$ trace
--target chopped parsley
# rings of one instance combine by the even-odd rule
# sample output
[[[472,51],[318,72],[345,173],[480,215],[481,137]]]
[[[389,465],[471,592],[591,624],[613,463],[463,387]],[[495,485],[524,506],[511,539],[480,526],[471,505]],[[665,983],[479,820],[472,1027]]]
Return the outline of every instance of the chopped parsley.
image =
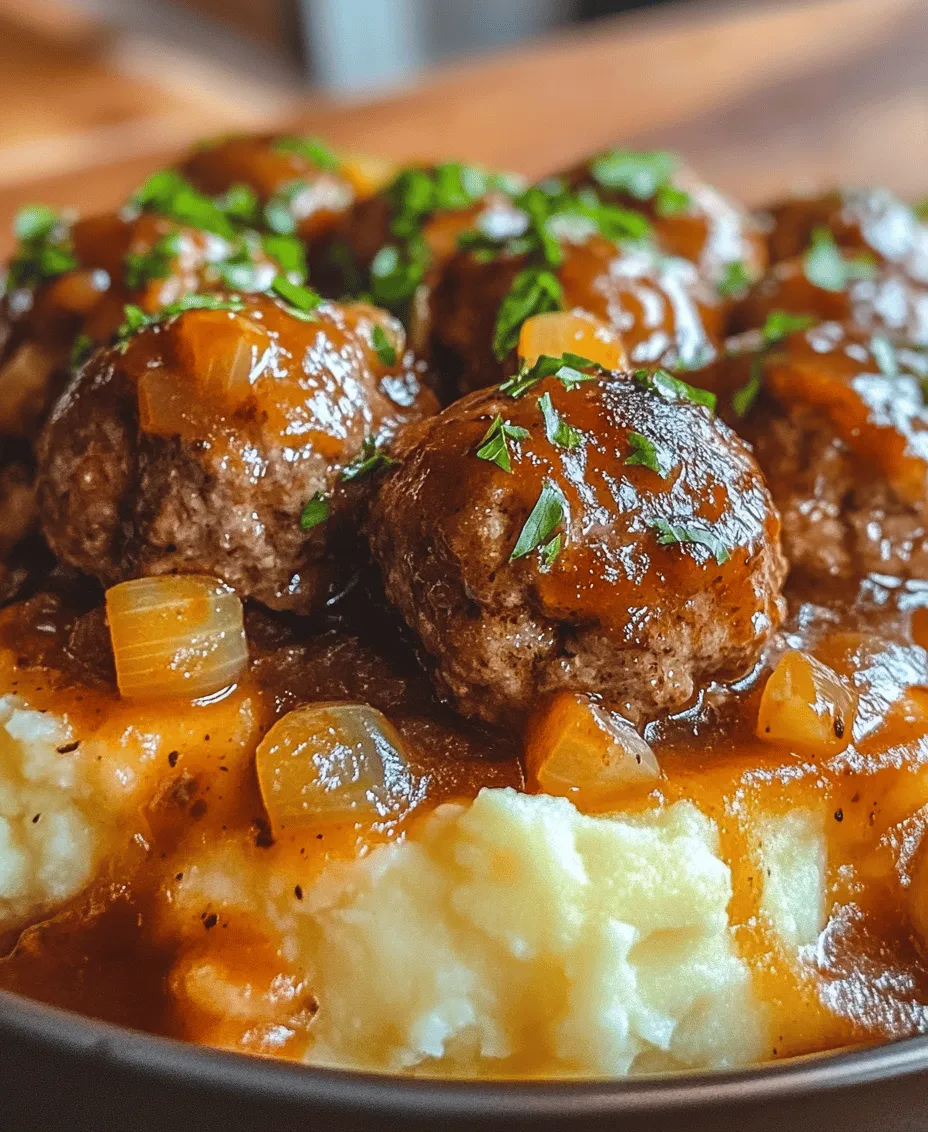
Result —
[[[317,491],[305,505],[300,516],[300,526],[302,530],[309,530],[323,523],[329,518],[331,511],[329,501],[321,491]]]
[[[678,401],[686,401],[709,408],[710,412],[715,412],[717,399],[714,393],[691,385],[661,367],[652,372],[642,369],[636,370],[633,376],[639,384],[650,391],[659,393],[665,400]]]
[[[913,210],[915,214],[920,220],[924,221],[928,220],[928,196],[921,198],[913,203]]]
[[[174,261],[181,249],[181,235],[176,232],[161,236],[147,252],[128,252],[124,258],[125,285],[131,290],[140,288],[150,281],[165,279],[170,276]]]
[[[606,371],[601,365],[574,353],[566,353],[559,357],[540,355],[534,364],[523,363],[517,374],[500,385],[500,392],[515,399],[522,396],[547,377],[556,376],[568,390],[572,390],[582,383],[596,380],[596,375]],[[589,374],[582,370],[594,369],[597,373]]]
[[[825,227],[818,227],[813,230],[810,244],[803,258],[803,269],[806,279],[815,286],[828,291],[838,292],[846,289],[851,282],[863,279],[870,279],[875,275],[876,265],[872,256],[865,254],[849,257],[839,248],[831,231]]]
[[[724,298],[738,297],[746,292],[750,285],[751,279],[745,264],[742,260],[735,260],[726,264],[724,273],[716,288],[719,295]]]
[[[272,147],[279,152],[296,154],[313,164],[321,170],[331,172],[338,171],[341,167],[342,163],[338,157],[324,142],[317,138],[305,136],[286,136],[275,139]]]
[[[551,540],[540,547],[543,569],[549,569],[558,556],[562,546],[562,537],[559,533]]]
[[[37,204],[24,207],[17,215],[14,222],[14,233],[19,243],[9,266],[8,285],[12,288],[30,288],[77,267],[78,262],[71,246],[67,222],[60,213],[46,205]]]
[[[669,183],[665,183],[659,187],[655,195],[655,205],[658,216],[669,217],[687,212],[692,207],[692,199],[689,194]]]
[[[196,189],[181,173],[171,168],[155,172],[130,198],[130,205],[140,210],[156,213],[184,224],[232,240],[237,233],[235,227],[220,205],[212,198]]]
[[[739,418],[745,417],[753,407],[761,392],[763,380],[763,354],[757,354],[751,360],[748,381],[733,393],[731,399],[731,408]]]
[[[652,200],[664,186],[671,187],[671,180],[677,166],[677,158],[671,153],[659,151],[631,151],[615,149],[597,156],[590,164],[590,171],[594,179],[604,188],[624,192],[638,200],[645,201]]]
[[[899,360],[894,346],[891,340],[883,335],[874,335],[870,342],[870,351],[881,373],[887,377],[894,378],[898,376],[900,372]]]
[[[486,433],[481,440],[476,452],[478,458],[494,463],[506,473],[511,473],[511,459],[508,444],[508,440],[524,440],[530,435],[528,430],[522,427],[513,425],[508,421],[504,421],[501,415],[497,414]]]
[[[370,289],[373,300],[378,304],[400,313],[404,312],[408,304],[424,279],[431,260],[429,249],[424,237],[417,233],[411,236],[403,243],[393,243],[385,245],[379,249],[370,265]]]
[[[87,334],[81,333],[75,339],[70,353],[69,362],[69,368],[72,370],[80,369],[90,356],[94,349],[96,344],[93,338]]]
[[[379,324],[374,326],[372,333],[372,345],[381,363],[387,366],[392,366],[396,364],[397,360],[397,352],[395,347],[390,341],[382,327]]]
[[[657,533],[658,541],[661,546],[668,546],[678,544],[698,544],[709,550],[718,565],[722,565],[730,559],[730,552],[723,542],[714,532],[707,528],[690,524],[674,524],[662,518],[654,518],[649,524]]]
[[[115,339],[124,349],[129,339],[143,329],[160,324],[188,311],[195,310],[212,310],[237,312],[242,309],[242,300],[237,296],[222,296],[206,294],[188,294],[175,302],[162,307],[157,312],[149,314],[136,305],[131,304],[124,306],[124,321],[115,333]]]
[[[511,350],[516,347],[523,322],[532,315],[563,309],[563,290],[556,276],[549,269],[529,267],[519,272],[499,307],[494,330],[493,353],[498,360],[503,360]]]
[[[264,223],[274,234],[292,236],[297,230],[297,221],[294,209],[294,202],[302,195],[306,193],[309,187],[306,181],[301,179],[295,179],[279,187],[264,205],[263,212]]]
[[[627,466],[639,465],[647,468],[666,479],[671,467],[667,452],[641,433],[632,431],[628,433],[628,440],[631,451],[624,461]]]
[[[361,478],[395,465],[397,461],[387,455],[377,444],[374,436],[368,436],[364,441],[362,450],[354,460],[341,470],[341,480],[348,482]]]
[[[295,237],[290,235],[268,234],[261,237],[261,244],[266,254],[279,265],[283,272],[292,277],[297,277],[296,281],[300,282],[305,281],[307,274],[306,252],[303,243]]]
[[[539,497],[525,522],[509,560],[513,561],[523,557],[542,545],[564,519],[564,500],[558,488],[552,483],[546,480],[543,485]],[[548,565],[560,548],[560,543],[552,554],[550,543],[543,552]]]
[[[808,329],[814,325],[816,320],[813,315],[796,314],[781,310],[774,310],[768,314],[761,331],[761,336],[765,345],[776,344],[792,333]]]
[[[576,429],[571,426],[560,417],[552,402],[550,393],[546,392],[538,398],[538,404],[544,420],[547,439],[552,444],[569,450],[578,446],[582,439],[582,434]]]
[[[253,225],[259,223],[259,202],[256,192],[248,184],[238,183],[229,187],[223,194],[216,198],[216,204],[226,216],[235,221],[246,224]]]
[[[287,308],[290,314],[305,321],[311,321],[314,317],[314,311],[323,301],[322,297],[311,288],[291,281],[286,275],[278,274],[274,279],[271,285],[272,290],[287,304]]]

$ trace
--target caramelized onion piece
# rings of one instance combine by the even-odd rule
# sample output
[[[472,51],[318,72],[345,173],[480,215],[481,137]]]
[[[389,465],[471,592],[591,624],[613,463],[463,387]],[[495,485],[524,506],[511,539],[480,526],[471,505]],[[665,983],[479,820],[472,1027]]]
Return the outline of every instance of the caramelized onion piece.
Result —
[[[256,761],[259,784],[274,834],[288,829],[362,823],[385,829],[404,817],[421,799],[425,783],[410,770],[401,737],[385,716],[366,704],[319,702],[289,712],[274,725],[258,747]]]
[[[389,159],[363,154],[344,154],[342,158],[340,172],[351,184],[359,198],[365,198],[371,196],[393,179],[399,167]]]
[[[786,745],[800,751],[825,757],[840,753],[848,746],[857,710],[857,694],[848,681],[821,662],[801,651],[789,651],[782,656],[768,679],[762,695],[757,724],[757,736],[764,740]]]
[[[660,767],[651,747],[626,720],[584,695],[564,692],[557,695],[543,716],[530,731],[526,748],[526,767],[530,779],[541,792],[571,798],[582,810],[587,806],[596,808],[613,799],[631,785],[654,780],[660,777]]]
[[[144,371],[138,382],[140,424],[144,431],[158,435],[178,435],[190,439],[200,438],[206,424],[218,414],[235,412],[250,397],[253,385],[271,362],[272,344],[266,331],[250,320],[227,311],[202,310],[186,313],[173,327],[178,369],[159,367]]]
[[[120,693],[127,698],[152,700],[178,696],[190,700],[211,696],[233,686],[247,666],[248,656],[241,601],[233,589],[217,579],[199,574],[142,578],[118,584],[106,592],[106,609]]]
[[[523,323],[518,341],[518,353],[523,362],[531,365],[542,355],[559,357],[566,353],[579,355],[610,370],[627,368],[628,360],[620,337],[610,325],[586,312],[575,311],[571,312],[552,312],[533,316]]]

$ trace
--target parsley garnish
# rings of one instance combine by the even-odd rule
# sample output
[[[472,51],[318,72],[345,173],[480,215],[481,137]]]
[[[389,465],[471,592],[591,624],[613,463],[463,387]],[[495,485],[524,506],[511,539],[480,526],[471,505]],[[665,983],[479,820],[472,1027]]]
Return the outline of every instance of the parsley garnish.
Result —
[[[881,373],[887,377],[894,378],[898,376],[900,372],[899,360],[894,346],[890,339],[883,335],[874,335],[870,342],[870,351]]]
[[[317,491],[305,505],[300,516],[300,526],[302,530],[309,530],[327,520],[331,512],[329,501],[321,491]]]
[[[666,478],[671,466],[669,461],[667,452],[641,433],[632,431],[628,433],[628,439],[631,450],[630,455],[623,461],[626,466],[638,465],[643,466],[656,473],[662,478]]]
[[[795,314],[780,310],[774,310],[768,314],[761,331],[762,339],[767,346],[777,343],[792,333],[810,328],[816,321],[813,315]]]
[[[374,436],[368,436],[364,441],[362,450],[354,460],[341,470],[341,477],[343,481],[349,482],[394,465],[398,462],[386,454],[377,444]]]
[[[523,363],[517,374],[500,385],[500,392],[514,399],[519,398],[548,376],[556,376],[568,390],[572,390],[582,383],[596,380],[596,376],[607,371],[599,364],[574,353],[566,353],[559,357],[540,355],[534,364]],[[593,375],[582,371],[590,369],[596,370]]]
[[[75,370],[80,369],[90,356],[94,349],[96,344],[93,338],[83,333],[78,335],[75,339],[70,353],[69,364],[70,369]]]
[[[928,220],[928,196],[921,198],[913,203],[913,210],[918,218],[923,221]]]
[[[711,413],[715,411],[717,399],[715,393],[691,385],[662,368],[651,372],[641,369],[635,371],[633,376],[638,383],[650,391],[659,393],[666,400],[677,401],[682,400],[706,407]]]
[[[297,231],[297,222],[293,208],[294,201],[308,190],[309,186],[305,180],[295,179],[284,184],[268,199],[263,209],[264,224],[275,234],[289,236]]]
[[[158,239],[147,252],[128,252],[124,258],[125,280],[126,286],[131,290],[140,288],[150,281],[165,279],[170,276],[174,260],[180,251],[181,245],[180,233],[168,233]]]
[[[522,529],[509,560],[513,561],[525,556],[545,542],[564,517],[564,501],[559,489],[549,481],[545,481],[538,498]],[[544,550],[546,561],[550,557],[551,562],[560,548],[560,543],[551,554],[551,543]]]
[[[139,209],[159,214],[187,225],[231,239],[235,239],[235,228],[219,204],[210,197],[200,192],[181,174],[175,170],[165,169],[155,173],[130,197],[130,204]]]
[[[29,205],[19,211],[14,222],[14,232],[19,243],[9,268],[8,281],[11,288],[26,288],[35,287],[45,280],[58,276],[77,267],[79,263],[71,247],[67,224],[63,216],[47,205]]]
[[[216,203],[220,210],[229,217],[238,222],[253,225],[259,222],[259,202],[256,192],[249,185],[242,183],[232,184],[222,195],[216,197]]]
[[[425,239],[418,233],[409,238],[404,244],[387,244],[380,248],[370,265],[370,284],[372,296],[375,302],[392,310],[402,312],[425,277],[431,258]]]
[[[188,311],[199,310],[241,311],[243,304],[239,296],[223,296],[204,294],[188,294],[175,302],[160,308],[157,312],[149,314],[136,305],[131,304],[124,306],[124,321],[115,333],[115,339],[124,349],[130,338],[143,329],[160,324]]]
[[[542,569],[549,569],[558,556],[562,546],[562,537],[559,533],[551,540],[540,547],[543,566]]]
[[[590,163],[590,170],[593,177],[600,185],[608,189],[626,192],[636,199],[644,201],[651,200],[663,186],[669,186],[677,165],[677,158],[669,152],[637,152],[616,149],[600,155]]]
[[[582,434],[563,420],[559,415],[552,402],[550,393],[546,392],[539,397],[538,402],[545,424],[545,429],[547,438],[551,444],[568,449],[573,449],[582,441]]]
[[[311,321],[314,317],[313,313],[322,302],[322,297],[314,290],[306,286],[292,282],[287,276],[278,274],[274,279],[271,285],[272,290],[285,301],[290,314],[304,321]]]
[[[556,276],[546,268],[525,268],[516,276],[509,291],[500,305],[494,329],[493,352],[497,360],[503,360],[517,344],[522,323],[533,315],[561,309],[563,304],[563,290]]]
[[[710,529],[693,525],[681,524],[673,524],[662,518],[654,518],[648,523],[657,533],[659,545],[664,546],[679,544],[698,544],[709,550],[713,555],[717,564],[721,565],[730,559],[730,552],[720,538]]]
[[[340,170],[342,163],[336,154],[323,142],[319,138],[299,136],[286,136],[277,138],[272,147],[279,152],[295,154],[302,157],[322,170],[332,172]]]
[[[821,289],[835,292],[844,291],[852,281],[872,278],[877,268],[872,257],[865,254],[852,257],[846,256],[838,246],[831,231],[824,227],[816,227],[813,232],[810,245],[803,258],[803,270],[808,281]]]
[[[508,445],[508,439],[519,440],[527,439],[530,434],[525,428],[513,425],[508,421],[504,421],[501,415],[497,414],[476,450],[477,457],[494,463],[506,473],[512,473],[511,460]]]
[[[724,298],[731,298],[743,294],[748,288],[751,281],[745,263],[739,259],[726,264],[724,273],[716,288],[719,295]]]
[[[300,240],[293,236],[274,234],[270,234],[262,236],[261,243],[266,254],[278,264],[285,274],[291,277],[298,277],[296,281],[301,282],[305,280],[307,275],[306,255],[304,245]]]
[[[731,399],[732,409],[739,418],[746,416],[754,406],[761,392],[763,377],[763,354],[757,354],[751,360],[748,381],[733,393]]]
[[[375,325],[372,334],[372,344],[379,359],[385,366],[392,366],[396,364],[397,360],[397,352],[395,346],[391,343],[381,325]]]
[[[671,184],[665,183],[659,187],[655,196],[655,205],[658,216],[667,217],[681,214],[689,210],[692,204],[692,199],[688,193],[675,187]]]

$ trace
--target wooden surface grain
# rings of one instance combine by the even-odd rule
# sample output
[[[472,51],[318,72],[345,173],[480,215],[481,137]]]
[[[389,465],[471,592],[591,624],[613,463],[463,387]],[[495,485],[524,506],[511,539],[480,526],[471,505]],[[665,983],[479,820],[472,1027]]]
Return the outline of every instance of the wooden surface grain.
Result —
[[[455,156],[538,175],[612,143],[676,148],[709,179],[754,204],[798,186],[839,182],[887,184],[908,195],[928,193],[928,3],[923,0],[776,0],[765,3],[698,3],[667,7],[646,15],[626,16],[551,36],[519,50],[461,64],[421,78],[414,86],[373,103],[339,104],[308,98],[290,124],[323,134],[338,146],[399,158]],[[14,212],[25,201],[40,199],[86,211],[116,206],[146,173],[175,156],[156,132],[147,143],[142,126],[129,155],[106,161],[106,155],[64,174],[24,179],[0,188],[0,232],[7,233]]]

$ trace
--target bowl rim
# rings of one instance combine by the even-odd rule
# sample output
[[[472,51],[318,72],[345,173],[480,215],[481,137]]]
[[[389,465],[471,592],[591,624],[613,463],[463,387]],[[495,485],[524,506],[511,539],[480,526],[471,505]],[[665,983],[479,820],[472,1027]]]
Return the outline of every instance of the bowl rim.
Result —
[[[313,1066],[209,1048],[101,1021],[0,990],[0,1040],[24,1039],[51,1049],[93,1060],[166,1084],[175,1082],[253,1101],[283,1102],[314,1108],[384,1117],[456,1117],[569,1118],[673,1112],[748,1102],[754,1104],[860,1086],[928,1071],[928,1035],[725,1071],[697,1071],[651,1078],[529,1081],[499,1079],[478,1081],[410,1077]]]

